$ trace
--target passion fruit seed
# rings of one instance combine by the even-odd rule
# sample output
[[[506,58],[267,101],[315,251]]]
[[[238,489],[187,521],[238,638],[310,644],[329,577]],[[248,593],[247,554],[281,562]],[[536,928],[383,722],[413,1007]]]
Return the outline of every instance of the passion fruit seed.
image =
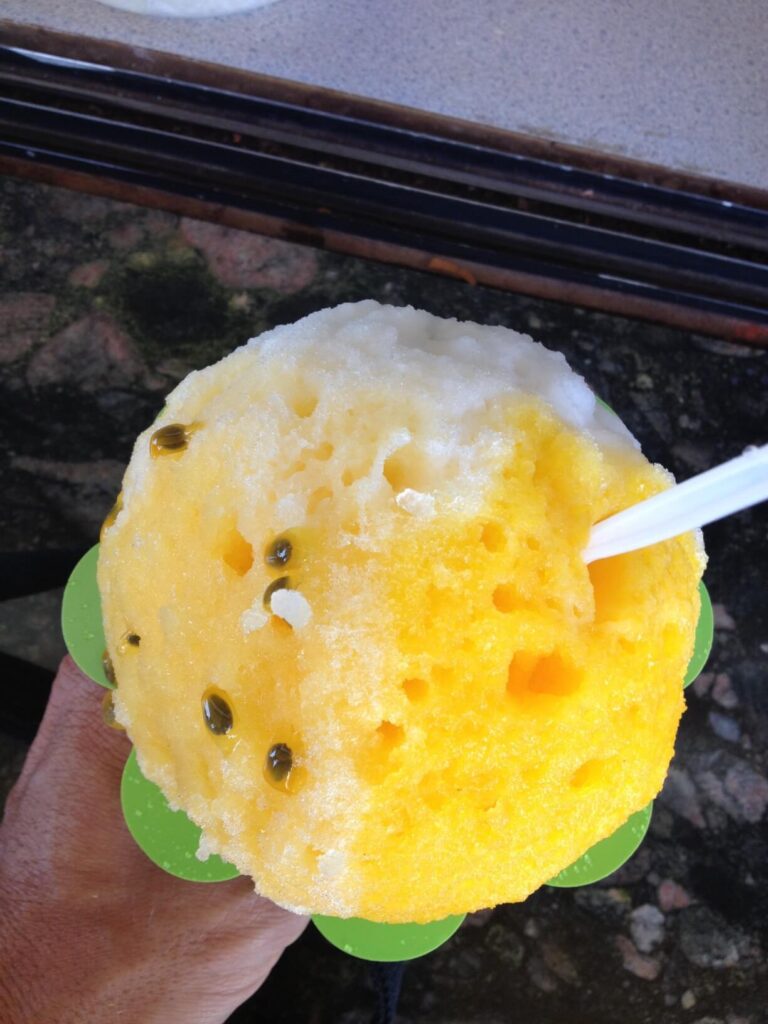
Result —
[[[181,452],[187,447],[189,439],[189,432],[183,424],[173,423],[161,427],[152,434],[150,440],[150,452],[153,457]]]
[[[202,703],[204,719],[207,726],[212,733],[219,735],[225,734],[232,728],[233,722],[232,710],[226,700],[220,694],[212,693],[204,697]]]
[[[107,650],[105,649],[102,656],[102,668],[107,679],[112,686],[117,686],[117,681],[112,660]]]
[[[283,743],[279,743],[272,746],[267,754],[266,763],[267,770],[271,778],[276,782],[284,782],[292,770],[293,764],[293,756],[290,747]]]
[[[268,548],[265,557],[266,563],[271,566],[276,567],[282,567],[286,565],[291,557],[293,549],[291,541],[287,538],[283,537],[279,537],[272,542]]]
[[[101,705],[103,722],[109,727],[119,731],[125,731],[123,726],[117,721],[115,717],[113,695],[112,691],[108,690],[103,696]]]
[[[108,514],[102,524],[100,532],[100,540],[103,539],[105,532],[113,525],[123,506],[123,499],[122,492],[120,492]]]
[[[266,609],[271,611],[271,599],[273,594],[278,590],[290,588],[290,577],[284,576],[273,581],[266,589],[263,596],[263,602]]]
[[[129,631],[122,636],[119,646],[119,650],[121,654],[125,653],[129,648],[138,648],[141,642],[141,638],[139,634]]]

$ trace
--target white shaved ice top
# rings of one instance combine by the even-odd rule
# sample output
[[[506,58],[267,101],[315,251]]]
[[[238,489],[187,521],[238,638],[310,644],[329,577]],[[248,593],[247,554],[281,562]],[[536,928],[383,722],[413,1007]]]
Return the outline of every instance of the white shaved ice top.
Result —
[[[207,435],[218,429],[221,454],[256,503],[277,477],[285,480],[270,508],[270,529],[281,530],[304,524],[323,499],[354,502],[363,530],[355,544],[375,546],[373,520],[387,506],[416,519],[429,519],[446,511],[477,514],[514,441],[503,417],[493,412],[530,395],[545,401],[564,422],[591,438],[600,447],[640,448],[621,420],[600,404],[586,382],[569,367],[564,356],[508,328],[444,319],[411,307],[395,307],[368,300],[325,309],[256,337],[215,365],[191,374],[174,389],[157,424],[205,420]],[[148,445],[137,445],[123,491],[127,502],[150,468]],[[258,608],[244,615],[241,627],[247,633],[264,625]],[[286,605],[286,617],[303,624],[308,610]],[[296,599],[275,594],[278,604]]]

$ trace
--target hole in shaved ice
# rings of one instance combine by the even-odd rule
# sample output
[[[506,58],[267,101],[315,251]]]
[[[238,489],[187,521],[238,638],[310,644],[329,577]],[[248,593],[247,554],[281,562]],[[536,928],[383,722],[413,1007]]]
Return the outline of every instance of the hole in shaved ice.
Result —
[[[411,678],[404,681],[402,685],[405,693],[409,701],[416,703],[423,701],[427,696],[429,687],[426,680],[418,678]]]
[[[396,493],[406,488],[407,468],[406,463],[400,453],[396,452],[385,460],[383,466],[383,475],[392,488]]]
[[[432,771],[425,774],[418,784],[418,789],[419,795],[428,808],[433,811],[437,811],[443,807],[446,798],[444,792],[441,791],[440,778],[439,773]]]
[[[554,653],[543,657],[535,653],[520,651],[511,659],[508,670],[507,692],[512,696],[522,697],[533,694],[547,694],[557,696],[567,696],[576,692],[581,684],[581,672]]]
[[[581,673],[564,661],[556,653],[538,661],[528,681],[528,688],[531,692],[540,693],[546,693],[563,696],[575,693],[581,685]]]
[[[399,448],[387,457],[383,464],[383,475],[396,494],[406,490],[412,490],[418,492],[427,492],[431,490],[435,472],[426,453],[418,448],[414,443],[410,442]]]
[[[345,487],[349,487],[358,480],[366,476],[368,472],[367,468],[358,466],[354,468],[350,467],[345,468],[341,477],[342,482]]]
[[[496,609],[503,613],[508,614],[524,607],[525,603],[515,587],[510,583],[498,585],[493,593],[492,600]]]
[[[383,782],[399,761],[397,754],[405,739],[405,731],[403,727],[388,720],[383,720],[373,732],[366,744],[366,754],[361,766],[361,773],[364,779],[371,785],[377,785]]]
[[[330,459],[334,451],[334,447],[330,442],[324,441],[309,453],[310,457],[320,461],[326,461]]]
[[[506,534],[503,528],[497,523],[489,522],[484,525],[481,534],[481,541],[484,547],[490,552],[497,552],[503,550],[506,545]]]
[[[307,514],[310,515],[314,514],[322,503],[329,500],[333,497],[333,492],[331,488],[327,486],[322,486],[310,494],[307,503]]]
[[[305,419],[311,417],[317,407],[318,401],[317,397],[311,392],[302,392],[294,395],[290,402],[291,410],[300,418]]]
[[[224,562],[240,576],[245,575],[250,569],[253,564],[254,559],[252,546],[240,533],[236,528],[232,528],[225,536],[223,543],[221,556]]]
[[[582,789],[586,787],[603,785],[609,782],[612,772],[612,759],[590,759],[582,764],[571,776],[570,785],[574,788]]]
[[[403,727],[385,720],[379,726],[376,731],[380,742],[381,749],[389,751],[403,742],[405,733]]]

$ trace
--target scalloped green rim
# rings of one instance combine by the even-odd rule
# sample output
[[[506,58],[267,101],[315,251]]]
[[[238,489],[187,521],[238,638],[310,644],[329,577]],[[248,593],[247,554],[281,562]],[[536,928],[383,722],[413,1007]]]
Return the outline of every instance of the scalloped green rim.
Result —
[[[403,961],[417,958],[435,950],[454,934],[467,916],[462,914],[447,917],[441,920],[424,924],[381,924],[358,918],[341,919],[322,915],[313,915],[312,921],[323,936],[333,945],[344,952],[360,959],[387,962]]]
[[[104,673],[102,659],[106,644],[102,622],[101,605],[96,575],[99,547],[97,543],[81,558],[70,575],[62,598],[61,626],[67,650],[79,668],[95,682],[106,688],[114,688]]]
[[[202,830],[192,822],[183,811],[172,811],[161,790],[144,776],[139,767],[135,750],[132,748],[123,772],[121,784],[121,802],[125,821],[136,843],[153,862],[167,872],[185,880],[197,882],[215,882],[227,880],[239,876],[238,869],[213,853],[204,861],[198,860],[196,854]]]
[[[121,802],[126,823],[136,843],[155,864],[174,876],[193,882],[218,882],[237,877],[239,873],[235,867],[214,854],[202,863],[195,856],[202,831],[181,811],[172,811],[160,789],[146,778],[139,768],[136,753],[132,750],[124,769],[121,785]],[[316,914],[312,919],[321,934],[336,947],[358,958],[383,962],[412,959],[429,953],[446,941],[460,926],[466,915],[458,915],[426,924],[380,924],[357,918],[341,919]]]
[[[630,816],[626,823],[607,838],[595,844],[574,863],[560,872],[546,884],[552,887],[574,887],[592,884],[611,874],[624,864],[636,852],[646,833],[651,819],[653,803]]]
[[[714,636],[714,615],[710,595],[702,580],[699,585],[700,603],[700,611],[695,634],[693,653],[684,680],[684,687],[689,686],[699,675],[703,669],[710,655]]]

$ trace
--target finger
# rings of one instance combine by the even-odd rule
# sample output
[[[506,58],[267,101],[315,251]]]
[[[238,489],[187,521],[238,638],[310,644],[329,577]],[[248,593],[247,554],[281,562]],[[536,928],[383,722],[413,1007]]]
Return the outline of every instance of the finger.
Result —
[[[86,757],[89,763],[112,778],[121,776],[131,745],[129,739],[123,731],[109,727],[105,722],[102,711],[102,703],[106,691],[83,674],[70,657],[66,657],[61,664],[52,692],[52,712],[66,715],[65,725],[69,728],[73,751],[78,758]]]
[[[130,743],[124,734],[105,725],[102,717],[101,706],[104,690],[82,673],[69,656],[65,657],[59,667],[39,729],[31,746],[20,777],[9,798],[10,809],[20,799],[32,780],[46,777],[52,771],[59,777],[77,777],[82,773],[112,790],[118,785],[130,748]]]

